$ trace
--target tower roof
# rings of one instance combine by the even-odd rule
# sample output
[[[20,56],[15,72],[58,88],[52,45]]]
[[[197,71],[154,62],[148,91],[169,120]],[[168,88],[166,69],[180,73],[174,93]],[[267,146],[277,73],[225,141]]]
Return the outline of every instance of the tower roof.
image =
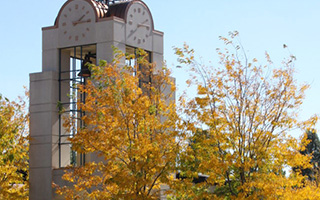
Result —
[[[124,19],[125,19],[126,12],[127,8],[132,1],[127,1],[125,2],[124,2],[116,4],[111,5],[109,10],[107,14],[107,17],[109,17],[113,16],[118,17]]]
[[[106,17],[106,15],[108,11],[108,5],[102,2],[98,1],[91,0],[91,1],[95,8],[97,12],[97,18],[102,18]]]

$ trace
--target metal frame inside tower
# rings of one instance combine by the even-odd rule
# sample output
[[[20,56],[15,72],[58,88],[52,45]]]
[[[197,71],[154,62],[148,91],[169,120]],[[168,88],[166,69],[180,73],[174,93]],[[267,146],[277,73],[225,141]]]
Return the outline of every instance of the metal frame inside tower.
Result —
[[[59,100],[58,104],[59,114],[59,137],[58,141],[59,161],[59,168],[64,167],[71,165],[77,166],[85,164],[85,154],[78,154],[72,150],[71,142],[67,139],[74,137],[77,133],[78,129],[84,127],[84,123],[82,120],[82,118],[86,113],[79,108],[78,103],[85,103],[86,95],[79,92],[79,85],[86,85],[86,77],[79,76],[79,74],[84,63],[83,63],[85,56],[89,54],[95,61],[95,45],[87,45],[85,46],[79,46],[62,49],[59,50]],[[69,57],[70,66],[63,67],[62,58],[62,52],[69,54],[70,58]],[[70,162],[66,163],[62,163],[62,157],[64,153],[69,153],[70,158]],[[66,124],[64,123],[69,123],[70,129],[65,128]],[[94,51],[90,53],[90,49]]]

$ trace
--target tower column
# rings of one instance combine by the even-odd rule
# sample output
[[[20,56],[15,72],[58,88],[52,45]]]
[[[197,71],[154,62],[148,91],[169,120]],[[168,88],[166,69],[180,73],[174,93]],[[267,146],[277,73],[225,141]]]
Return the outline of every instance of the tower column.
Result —
[[[30,152],[29,150],[30,158],[30,199],[35,200],[52,199],[52,191],[51,187],[52,181],[52,172],[54,155],[58,150],[56,144],[59,137],[53,133],[58,133],[58,114],[57,110],[58,92],[58,73],[53,71],[30,74],[30,138]]]

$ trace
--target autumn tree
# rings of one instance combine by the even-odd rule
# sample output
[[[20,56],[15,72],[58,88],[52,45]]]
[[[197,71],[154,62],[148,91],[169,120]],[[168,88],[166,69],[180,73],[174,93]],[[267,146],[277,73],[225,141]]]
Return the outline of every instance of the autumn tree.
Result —
[[[83,166],[71,168],[62,178],[74,184],[70,187],[58,187],[56,191],[67,199],[159,199],[161,185],[166,184],[173,178],[172,174],[180,147],[178,140],[179,132],[177,131],[178,117],[175,111],[174,94],[175,86],[170,76],[170,71],[165,66],[156,68],[155,64],[149,63],[146,58],[148,54],[140,49],[137,58],[133,55],[126,55],[129,60],[136,59],[137,64],[133,66],[127,66],[121,67],[119,60],[123,58],[123,53],[117,51],[115,60],[111,63],[101,61],[99,66],[90,65],[92,77],[87,80],[86,85],[79,86],[81,93],[86,95],[85,103],[78,102],[79,107],[86,113],[82,119],[86,127],[78,128],[78,132],[71,140],[73,149],[78,153],[88,154],[92,153],[97,154],[104,161],[98,162],[88,162]],[[67,123],[68,129],[73,123]]]
[[[4,97],[0,95],[0,199],[16,200],[19,199],[28,199],[28,142],[27,138],[28,134],[28,116],[25,110],[25,104],[22,100],[18,102],[11,101]]]
[[[176,189],[176,195],[173,195],[172,199],[306,199],[319,199],[320,191],[314,184],[310,183],[298,172],[291,171],[286,176],[283,170],[295,166],[301,169],[310,167],[309,161],[311,157],[299,154],[300,146],[296,139],[290,136],[289,131],[298,128],[306,130],[316,123],[317,115],[306,121],[298,121],[299,110],[304,98],[304,92],[309,86],[305,84],[299,85],[294,77],[294,65],[295,57],[291,55],[288,59],[284,60],[281,67],[275,67],[269,56],[266,52],[266,65],[262,65],[255,59],[249,59],[242,47],[237,41],[238,32],[230,33],[231,39],[220,37],[229,48],[222,50],[218,49],[218,54],[220,58],[219,66],[213,67],[201,64],[195,59],[194,50],[185,45],[181,48],[174,48],[183,66],[187,66],[192,76],[186,83],[198,90],[195,97],[182,96],[180,100],[182,106],[188,132],[192,140],[196,139],[197,143],[191,145],[180,154],[180,170],[184,175],[184,179],[178,179],[170,186]],[[201,183],[195,184],[191,182],[199,173],[208,175],[208,179]],[[205,130],[199,133],[199,129]]]

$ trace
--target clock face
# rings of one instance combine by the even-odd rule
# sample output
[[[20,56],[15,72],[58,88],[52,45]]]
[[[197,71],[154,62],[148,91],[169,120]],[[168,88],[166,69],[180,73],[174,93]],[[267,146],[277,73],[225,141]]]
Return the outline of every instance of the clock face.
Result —
[[[152,18],[149,11],[148,10],[143,4],[138,2],[131,5],[129,9],[127,14],[126,25],[126,33],[127,43],[137,47],[144,46],[150,41],[150,39],[153,27]]]
[[[73,42],[77,42],[83,40],[89,35],[93,28],[92,27],[93,22],[94,24],[95,15],[92,8],[87,2],[80,0],[75,0],[77,1],[73,1],[66,5],[66,6],[63,10],[60,15],[59,24],[60,36],[65,39],[63,40],[68,43]]]

